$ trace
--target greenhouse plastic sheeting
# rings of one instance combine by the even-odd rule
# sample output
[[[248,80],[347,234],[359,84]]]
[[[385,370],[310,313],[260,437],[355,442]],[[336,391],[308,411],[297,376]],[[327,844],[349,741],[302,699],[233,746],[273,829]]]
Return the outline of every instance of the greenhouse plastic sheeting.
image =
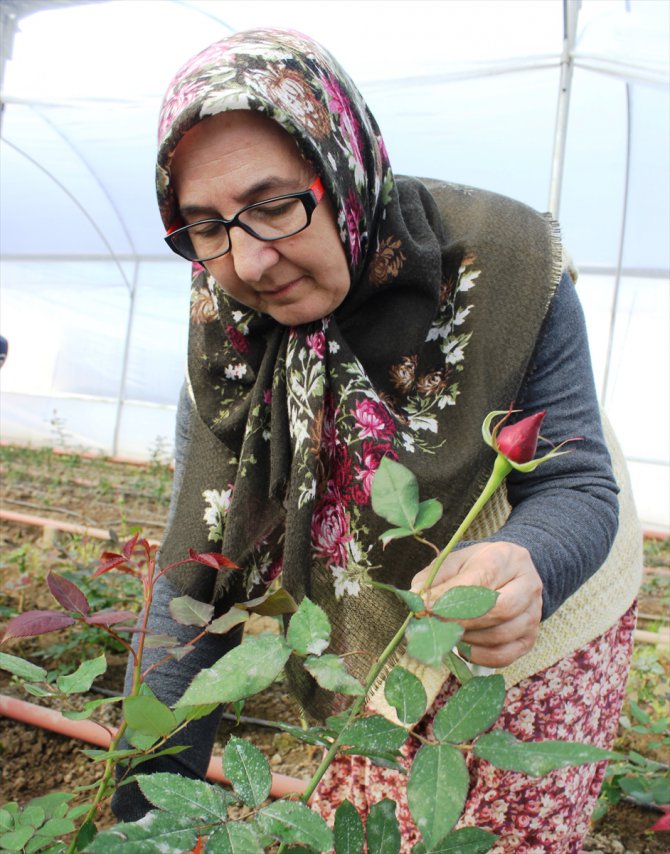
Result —
[[[153,188],[156,119],[162,94],[175,70],[196,51],[230,32],[263,25],[291,27],[308,33],[330,48],[356,80],[380,123],[396,172],[447,179],[504,193],[545,211],[554,199],[565,242],[581,272],[578,288],[586,313],[598,390],[628,458],[638,507],[646,525],[660,528],[669,525],[668,271],[670,267],[668,30],[669,4],[653,0],[561,2],[424,0],[307,2],[125,0],[91,3],[4,0],[0,224],[2,302],[0,333],[10,340],[10,353],[2,372],[2,439],[19,443],[62,444],[142,459],[171,443],[176,399],[184,375],[189,268],[165,248]],[[557,185],[555,147],[562,58],[570,59],[573,70],[561,182]],[[569,53],[564,53],[564,13],[573,19],[578,11],[576,37]]]

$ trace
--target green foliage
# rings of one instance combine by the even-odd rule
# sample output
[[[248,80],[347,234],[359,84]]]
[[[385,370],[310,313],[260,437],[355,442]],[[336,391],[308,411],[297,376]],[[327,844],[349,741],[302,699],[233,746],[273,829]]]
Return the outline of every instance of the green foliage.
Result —
[[[505,697],[504,678],[500,674],[483,677],[475,677],[466,684],[439,710],[434,719],[433,728],[435,737],[440,741],[458,744],[471,740],[494,724],[501,713]]]
[[[328,851],[333,847],[333,834],[323,819],[302,802],[283,800],[278,800],[261,809],[257,815],[259,825],[267,835],[283,843],[292,843],[309,846],[319,852]]]
[[[450,833],[430,849],[422,842],[414,846],[412,854],[484,854],[488,852],[498,838],[494,833],[478,828],[463,828]]]
[[[555,741],[529,742],[518,741],[510,732],[498,730],[481,736],[474,745],[475,755],[488,761],[497,767],[506,770],[519,771],[533,777],[543,776],[559,768],[620,758],[619,754],[589,744]]]
[[[88,854],[128,854],[132,852],[139,854],[162,854],[166,852],[182,852],[192,850],[196,843],[198,834],[194,828],[191,817],[176,815],[170,812],[154,811],[147,814],[141,822],[122,823],[109,830],[99,832],[85,849]]]
[[[334,692],[357,696],[363,695],[364,691],[359,682],[350,674],[341,658],[335,655],[329,654],[320,657],[310,656],[305,660],[305,668],[315,679],[320,686]]]
[[[401,839],[396,813],[396,804],[393,800],[385,798],[371,806],[366,827],[366,838],[369,854],[396,854],[400,851]]]
[[[334,841],[337,854],[362,854],[365,838],[365,834],[362,821],[357,810],[349,800],[345,799],[336,809],[334,824]]]
[[[228,807],[236,799],[225,790],[207,783],[167,773],[156,773],[148,775],[138,775],[137,782],[142,792],[150,803],[159,809],[173,814],[191,817],[210,822],[226,821]]]
[[[349,672],[342,657],[328,651],[332,630],[325,611],[305,597],[298,605],[281,589],[244,604],[215,619],[213,606],[183,595],[171,602],[171,614],[178,623],[222,634],[248,620],[248,613],[291,614],[285,638],[268,633],[246,639],[195,678],[173,709],[156,698],[141,676],[141,646],[146,642],[166,649],[175,659],[185,652],[173,638],[152,638],[140,631],[134,682],[129,697],[86,701],[83,709],[68,713],[75,719],[90,717],[109,702],[121,702],[127,747],[115,737],[107,750],[84,751],[102,765],[101,782],[93,803],[77,810],[69,809],[69,795],[34,800],[21,811],[15,803],[0,808],[0,850],[61,854],[66,848],[60,836],[71,835],[68,854],[78,851],[133,854],[191,851],[198,838],[203,839],[203,853],[258,854],[278,844],[283,854],[293,851],[332,851],[347,854],[398,854],[401,842],[395,802],[387,798],[371,806],[365,826],[354,806],[347,800],[336,809],[334,832],[302,799],[267,802],[271,787],[270,763],[256,746],[233,735],[225,746],[222,763],[233,792],[173,774],[138,775],[136,779],[145,797],[156,808],[139,824],[122,824],[98,833],[93,822],[98,803],[112,791],[112,764],[119,761],[132,773],[150,757],[179,753],[184,746],[165,747],[167,740],[187,722],[209,714],[218,704],[229,703],[239,710],[241,702],[279,679],[290,656],[297,657],[322,688],[353,697],[349,710],[327,720],[325,727],[278,727],[303,741],[326,748],[329,758],[320,766],[319,776],[337,753],[365,755],[377,763],[406,772],[399,760],[408,730],[377,714],[364,714],[364,699],[404,639],[408,655],[428,666],[447,664],[463,683],[434,718],[433,737],[424,737],[408,773],[407,794],[411,815],[423,837],[413,854],[444,853],[483,854],[494,845],[495,836],[477,828],[454,830],[467,796],[469,781],[463,750],[468,749],[499,767],[535,775],[572,764],[619,757],[619,776],[611,775],[610,783],[646,802],[667,797],[648,761],[638,754],[623,758],[587,745],[552,742],[521,742],[505,731],[485,732],[498,720],[505,696],[503,676],[473,677],[465,663],[452,652],[463,634],[458,621],[483,616],[496,602],[496,593],[481,587],[455,587],[428,607],[419,594],[372,582],[399,597],[409,609],[405,624],[361,685]],[[382,536],[385,544],[402,536],[419,536],[439,519],[443,510],[438,500],[419,501],[419,487],[412,473],[385,457],[371,488],[374,509],[396,527]],[[42,697],[70,695],[87,691],[106,667],[105,656],[99,652],[68,671],[54,674],[18,656],[0,653],[0,665],[26,684],[26,689]],[[135,600],[150,609],[156,552],[135,537],[117,554],[106,553],[105,580],[110,562],[132,580]],[[408,670],[395,665],[384,679],[384,695],[403,725],[411,726],[425,715],[428,697],[420,680]],[[63,574],[50,582],[62,600],[85,603],[84,615],[119,606],[119,589],[110,584],[105,591],[79,573]],[[632,706],[636,728],[647,727],[661,737],[663,733],[641,706]],[[246,818],[234,819],[229,812],[232,805],[247,809]],[[212,555],[189,555],[211,565]],[[642,787],[631,767],[644,772]],[[112,626],[96,628],[113,638]],[[314,791],[319,775],[309,784]]]
[[[667,807],[670,803],[670,778],[667,765],[652,759],[632,749],[621,760],[611,763],[608,767],[598,803],[594,812],[594,819],[599,819],[606,813],[609,807],[615,805],[624,797],[644,806]],[[659,750],[670,745],[670,717],[657,717],[647,712],[630,698],[626,707],[628,713],[621,718],[622,727],[641,740],[651,749]]]
[[[381,535],[382,541],[386,544],[392,540],[418,533],[433,526],[441,518],[443,510],[441,503],[434,498],[420,503],[418,482],[412,471],[385,456],[381,461],[373,480],[371,492],[371,500],[373,511],[396,527]]]
[[[498,597],[498,593],[488,588],[475,586],[455,587],[444,593],[434,604],[431,609],[434,614],[446,619],[457,620],[471,619],[482,616],[492,609]]]
[[[327,615],[319,606],[311,602],[308,598],[304,598],[290,622],[286,637],[287,641],[294,651],[302,655],[311,654],[318,657],[329,646],[331,627]]]
[[[232,735],[223,753],[223,762],[224,772],[230,780],[234,790],[244,803],[251,806],[259,806],[269,796],[271,785],[271,775],[269,763],[261,751],[250,743]]]
[[[246,698],[267,688],[277,678],[292,651],[283,639],[273,635],[261,635],[246,639],[244,643],[230,651],[211,667],[202,671],[196,676],[183,696],[177,703],[177,707],[207,703],[226,703]]]
[[[384,684],[385,699],[395,710],[399,720],[403,723],[408,724],[416,723],[426,713],[427,701],[426,692],[420,680],[413,674],[404,668],[396,666],[389,673]]]
[[[422,746],[415,757],[408,780],[407,795],[410,812],[426,843],[431,849],[444,838],[455,825],[463,809],[469,785],[469,777],[463,756],[457,748],[446,744]]]
[[[76,827],[76,821],[82,812],[82,807],[70,808],[70,802],[75,795],[68,793],[56,792],[48,795],[32,799],[23,809],[14,802],[6,803],[0,807],[0,851],[13,851],[34,854],[41,852],[63,850],[62,838],[72,833]]]
[[[426,664],[433,666],[439,666],[447,655],[462,636],[463,630],[458,623],[446,623],[434,617],[426,617],[421,619],[413,619],[409,624],[407,630],[407,651],[410,656]]]

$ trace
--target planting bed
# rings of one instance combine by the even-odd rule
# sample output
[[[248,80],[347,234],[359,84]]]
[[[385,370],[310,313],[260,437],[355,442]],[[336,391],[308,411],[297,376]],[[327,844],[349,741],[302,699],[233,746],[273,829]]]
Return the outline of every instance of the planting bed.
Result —
[[[111,544],[82,533],[73,534],[18,521],[0,521],[0,625],[18,611],[55,607],[44,580],[49,571],[77,573],[78,584],[94,570],[100,552],[124,541],[139,527],[148,539],[161,540],[171,483],[171,470],[157,459],[146,468],[67,454],[2,447],[0,453],[3,510],[108,531]],[[30,798],[60,790],[69,791],[96,781],[97,767],[82,753],[83,743],[5,718],[0,718],[0,804],[11,799],[25,804]],[[654,707],[655,713],[668,715],[670,660],[667,644],[649,643],[668,630],[668,606],[670,599],[670,548],[667,541],[648,545],[647,568],[640,603],[642,637],[636,646],[636,661],[629,694],[646,708]],[[583,850],[605,854],[669,854],[670,833],[650,833],[648,829],[660,814],[628,803],[620,803],[597,822]],[[274,772],[307,779],[319,760],[312,748],[255,721],[236,728],[236,734],[249,738],[267,754]],[[100,635],[78,635],[87,647],[83,652],[68,645],[66,633],[56,633],[3,646],[3,651],[24,656],[47,668],[71,672],[80,658],[99,654]],[[298,707],[279,683],[247,702],[243,715],[260,720],[298,722]],[[124,575],[112,582],[110,574],[86,591],[92,603],[98,597],[96,607],[130,607],[137,604],[137,591]],[[96,681],[96,687],[116,693],[121,690],[126,659],[121,652],[110,649],[108,672]],[[649,747],[649,739],[622,729],[619,749],[633,749],[668,764],[668,746],[656,751]],[[28,696],[0,670],[0,693],[39,703],[38,699]],[[100,816],[102,826],[113,821],[107,807]],[[233,724],[223,721],[219,743]],[[115,723],[111,714],[106,723]],[[257,622],[254,630],[265,627]]]

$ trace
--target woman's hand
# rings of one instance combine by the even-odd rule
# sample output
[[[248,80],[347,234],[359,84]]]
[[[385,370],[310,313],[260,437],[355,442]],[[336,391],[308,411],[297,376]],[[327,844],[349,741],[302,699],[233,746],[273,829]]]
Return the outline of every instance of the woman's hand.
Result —
[[[474,663],[495,668],[509,665],[531,649],[538,635],[542,609],[542,591],[543,585],[527,549],[508,542],[474,544],[450,554],[439,569],[431,587],[423,596],[428,604],[435,601],[452,587],[476,585],[496,590],[499,596],[493,609],[480,618],[460,621],[465,630],[462,641],[470,645],[471,651],[470,660]],[[411,589],[418,593],[428,575],[429,567],[416,574]]]

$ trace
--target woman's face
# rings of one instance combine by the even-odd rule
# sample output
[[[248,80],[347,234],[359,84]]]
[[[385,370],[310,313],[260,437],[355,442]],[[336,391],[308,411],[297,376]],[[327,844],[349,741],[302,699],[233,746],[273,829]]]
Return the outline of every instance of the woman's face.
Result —
[[[302,159],[292,138],[275,122],[261,114],[250,111],[231,111],[206,119],[187,132],[176,148],[171,168],[171,176],[184,225],[212,217],[230,218],[246,205],[276,196],[306,190],[316,176],[312,166]],[[350,288],[350,276],[344,248],[340,239],[333,208],[325,195],[312,214],[311,225],[294,236],[270,242],[260,241],[238,227],[230,231],[231,251],[224,256],[207,262],[206,267],[227,294],[249,307],[270,315],[281,324],[296,325],[322,318],[332,312],[342,303]]]

